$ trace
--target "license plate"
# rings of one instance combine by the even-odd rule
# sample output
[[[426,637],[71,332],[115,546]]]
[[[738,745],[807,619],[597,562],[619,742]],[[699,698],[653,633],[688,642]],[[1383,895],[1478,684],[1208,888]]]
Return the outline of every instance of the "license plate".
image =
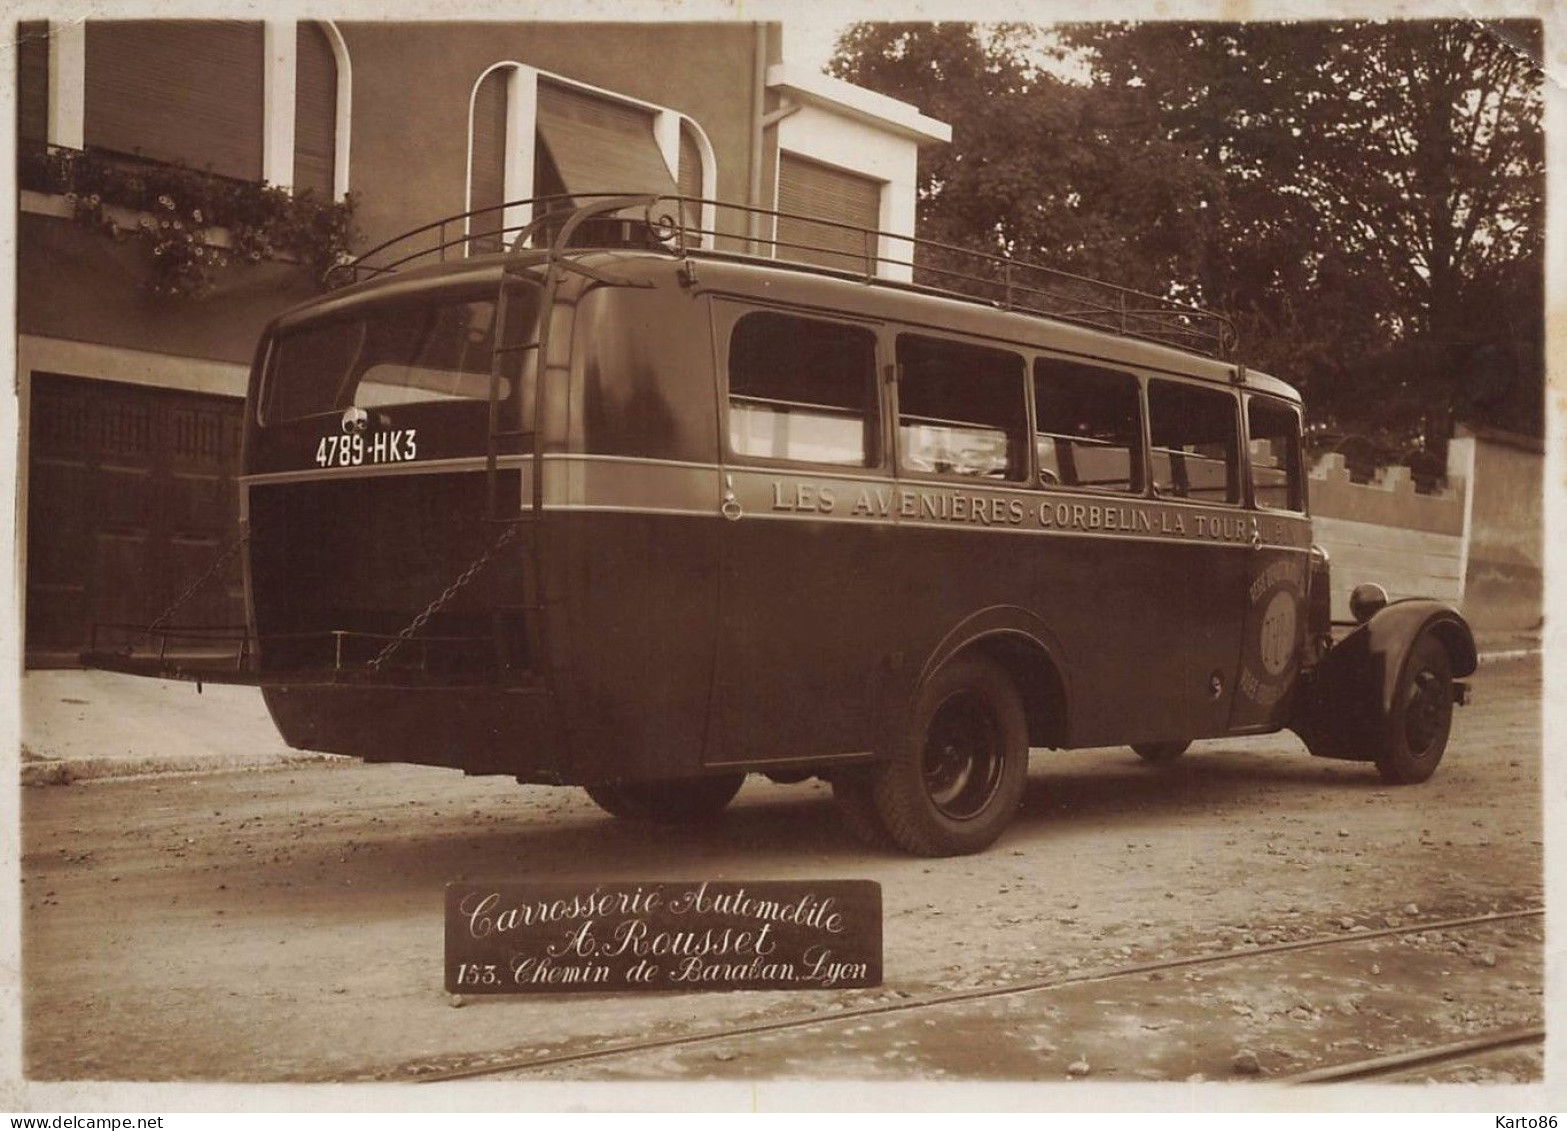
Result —
[[[410,428],[363,433],[359,432],[327,435],[320,440],[314,461],[320,467],[344,467],[413,461],[417,458],[417,429]]]

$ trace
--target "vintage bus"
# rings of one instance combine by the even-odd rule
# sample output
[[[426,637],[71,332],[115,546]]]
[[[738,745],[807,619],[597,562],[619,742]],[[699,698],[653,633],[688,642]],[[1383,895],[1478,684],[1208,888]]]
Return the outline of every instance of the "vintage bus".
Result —
[[[1354,627],[1333,639],[1326,555],[1312,544],[1297,392],[1238,363],[1225,319],[1172,301],[993,257],[747,208],[754,239],[737,246],[677,218],[695,213],[678,197],[511,202],[486,237],[506,250],[479,253],[475,214],[442,221],[385,245],[345,270],[358,280],[277,318],[259,343],[249,389],[241,493],[247,626],[237,636],[161,621],[117,639],[107,627],[86,663],[145,674],[258,684],[285,740],[300,748],[582,787],[612,815],[676,823],[717,814],[751,772],[785,782],[826,778],[851,828],[867,840],[930,856],[977,852],[998,838],[1020,803],[1031,749],[1128,746],[1153,763],[1177,757],[1192,740],[1295,729],[1314,755],[1372,762],[1388,782],[1419,783],[1436,769],[1477,655],[1470,629],[1451,607],[1357,590]],[[912,247],[906,283],[882,277],[896,247]]]

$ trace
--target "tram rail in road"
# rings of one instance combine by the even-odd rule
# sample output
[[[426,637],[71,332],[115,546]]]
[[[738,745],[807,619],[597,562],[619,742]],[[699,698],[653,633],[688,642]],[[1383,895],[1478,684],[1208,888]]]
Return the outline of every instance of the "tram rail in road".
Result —
[[[305,767],[283,774],[203,775],[23,791],[22,808],[25,967],[27,1064],[36,1079],[371,1081],[424,1075],[798,1019],[1044,981],[1191,955],[1216,955],[1249,941],[1372,936],[1367,930],[1533,907],[1541,900],[1539,666],[1496,665],[1460,733],[1452,773],[1411,794],[1383,789],[1360,767],[1308,759],[1280,739],[1217,743],[1176,766],[1152,773],[1129,754],[1065,753],[1036,761],[1018,828],[1001,851],[936,865],[859,851],[837,830],[822,788],[750,782],[734,815],[694,839],[609,823],[572,795],[402,766]],[[517,1079],[701,1079],[1064,1080],[1069,1066],[1087,1060],[1089,1080],[1247,1079],[1230,1062],[1244,1048],[1257,1053],[1264,1079],[1541,1023],[1542,920],[1526,917],[1435,934],[1395,936],[1252,958],[952,1005],[515,1072]],[[451,1002],[438,981],[439,893],[454,878],[502,871],[522,859],[538,878],[616,880],[723,873],[752,879],[851,876],[883,884],[887,974],[881,990],[794,993],[601,994]],[[1537,1049],[1487,1054],[1464,1078],[1539,1080]],[[124,718],[106,710],[97,734],[108,748]]]
[[[377,1077],[428,1083],[513,1074],[597,1063],[751,1037],[815,1029],[840,1028],[865,1019],[914,1014],[985,1001],[1042,994],[1071,987],[1108,983],[1191,968],[1232,965],[1272,955],[1362,945],[1375,939],[1467,929],[1542,917],[1545,908],[1535,907],[1439,920],[1428,920],[1392,927],[1240,947],[1218,952],[991,987],[925,996],[916,999],[785,1020],[736,1026],[708,1032],[621,1043],[584,1051],[473,1062],[437,1072],[394,1072]],[[1451,1060],[1467,1055],[1543,1040],[1543,1028],[1531,1026],[1319,1069],[1291,1076],[1271,1078],[1276,1083],[1313,1083],[1376,1077]]]
[[[1419,1069],[1434,1068],[1499,1051],[1542,1044],[1545,1038],[1544,1025],[1493,1033],[1454,1043],[1409,1050],[1380,1057],[1317,1069],[1281,1079],[1277,1083],[1294,1085],[1344,1082],[1383,1078]]]

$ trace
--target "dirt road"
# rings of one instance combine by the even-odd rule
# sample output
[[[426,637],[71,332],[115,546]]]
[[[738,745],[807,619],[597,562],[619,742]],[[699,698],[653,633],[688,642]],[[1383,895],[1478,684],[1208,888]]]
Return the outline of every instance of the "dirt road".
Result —
[[[23,791],[23,921],[27,1075],[35,1079],[365,1080],[786,1017],[1320,933],[1531,906],[1543,899],[1538,662],[1488,665],[1475,680],[1476,704],[1460,712],[1447,762],[1425,787],[1385,788],[1369,767],[1311,759],[1291,736],[1203,743],[1170,767],[1148,767],[1125,749],[1036,755],[1020,819],[998,845],[982,856],[933,862],[865,850],[840,829],[825,787],[750,781],[722,822],[701,830],[644,829],[605,817],[577,790],[534,788],[431,769],[350,765],[41,787]],[[1256,1044],[1261,1077],[1352,1055],[1356,1041],[1450,1040],[1494,1023],[1526,1023],[1542,1016],[1539,932],[1487,939],[1425,938],[1402,958],[1352,946],[1283,977],[1264,968],[1222,985],[1184,986],[1184,1004],[1158,1005],[1168,987],[1148,985],[1113,1010],[1094,992],[1040,1014],[1031,1053],[985,1056],[985,1015],[950,1030],[971,1052],[954,1064],[898,1055],[874,1031],[822,1044],[755,1045],[645,1064],[657,1076],[887,1076],[1061,1079],[1085,1060],[1096,1078],[1184,1079],[1194,1071],[1224,1077],[1242,1043]],[[880,990],[452,999],[441,990],[442,884],[461,877],[580,879],[874,879],[884,886],[886,979]],[[1512,1056],[1498,1078],[1529,1077],[1538,1060]],[[1188,1023],[1160,1027],[1158,1009],[1180,1011]]]

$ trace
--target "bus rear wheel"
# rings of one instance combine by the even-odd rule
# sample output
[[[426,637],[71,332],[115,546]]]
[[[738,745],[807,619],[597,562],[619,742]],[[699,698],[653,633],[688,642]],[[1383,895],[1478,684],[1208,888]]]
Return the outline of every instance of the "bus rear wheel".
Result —
[[[1190,740],[1133,744],[1131,748],[1141,758],[1152,763],[1159,763],[1172,761],[1182,755],[1190,745]]]
[[[857,840],[869,847],[881,849],[896,847],[891,839],[876,807],[873,774],[860,766],[850,770],[839,771],[830,778],[834,802],[844,823]]]
[[[736,773],[692,778],[639,782],[622,782],[585,786],[585,792],[601,809],[618,818],[660,824],[684,824],[702,821],[720,813],[736,795],[744,781],[745,774]]]
[[[982,656],[975,654],[957,657],[931,677],[917,698],[903,746],[890,761],[874,768],[870,795],[881,826],[894,844],[913,854],[932,857],[963,855],[981,851],[996,840],[1014,817],[1025,787],[1029,752],[1025,714],[1017,691],[1004,669]]]

